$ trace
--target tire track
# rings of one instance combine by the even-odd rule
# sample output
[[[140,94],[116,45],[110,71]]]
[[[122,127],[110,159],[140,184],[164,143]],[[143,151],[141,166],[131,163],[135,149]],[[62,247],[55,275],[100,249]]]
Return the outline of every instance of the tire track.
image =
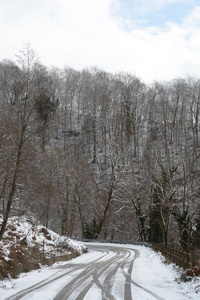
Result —
[[[102,299],[106,299],[113,300],[116,298],[110,293],[112,286],[106,283],[110,282],[114,274],[114,277],[118,269],[118,266],[113,270],[109,272],[104,281],[104,285],[101,284],[99,280],[99,279],[105,272],[108,269],[114,264],[118,263],[120,259],[124,257],[124,251],[122,252],[123,248],[122,250],[120,249],[122,253],[121,254],[117,252],[117,255],[121,255],[117,257],[116,261],[113,261],[111,265],[106,262],[106,266],[99,271],[99,270],[94,272],[93,275],[93,281],[85,287],[83,291],[79,293],[78,297],[76,298],[82,300],[86,295],[88,292],[92,287],[95,284],[101,289],[102,293]]]
[[[73,265],[67,264],[67,266],[71,266],[73,268],[72,270],[68,270],[67,272],[64,270],[63,269],[58,271],[54,274],[40,282],[28,288],[21,291],[16,294],[5,299],[6,300],[18,300],[22,298],[32,292],[42,288],[47,285],[48,285],[53,282],[60,279],[65,276],[80,269],[80,268],[84,268],[84,265]],[[107,249],[106,253],[102,253],[102,256],[92,262],[94,263],[103,258],[110,253],[109,252]],[[64,273],[58,276],[56,275],[60,273]]]
[[[69,299],[69,297],[73,294],[76,289],[80,287],[81,284],[88,280],[89,277],[91,277],[91,282],[81,291],[79,293],[74,299],[84,299],[85,296],[91,287],[95,284],[100,288],[101,288],[103,294],[104,287],[98,280],[101,274],[102,275],[105,271],[105,270],[109,268],[115,263],[119,260],[119,258],[118,254],[114,252],[114,257],[112,257],[102,263],[103,262],[98,262],[95,266],[91,266],[89,267],[75,278],[66,285],[59,293],[54,299],[55,300],[60,300]],[[96,275],[94,280],[94,274]]]
[[[131,278],[131,276],[135,260],[139,257],[139,251],[135,250],[133,250],[135,253],[136,254],[134,258],[130,264],[130,265],[127,272],[125,272],[124,267],[125,265],[122,266],[122,272],[125,278],[126,278],[124,294],[124,299],[131,299],[133,298],[129,298],[131,294],[131,284],[132,284],[146,292],[155,298],[159,300],[166,300],[155,293],[148,289],[138,284],[134,281]]]
[[[100,253],[98,258],[86,257],[85,261],[79,264],[71,264],[69,263],[61,267],[62,269],[40,282],[28,288],[23,290],[5,300],[19,300],[26,296],[39,290],[47,286],[51,287],[51,284],[65,277],[68,282],[53,299],[56,300],[80,300],[87,299],[87,295],[94,287],[98,289],[102,296],[102,300],[116,300],[114,289],[117,274],[124,277],[124,283],[120,295],[126,300],[133,300],[131,288],[133,285],[159,300],[166,300],[152,291],[144,287],[132,280],[131,276],[133,272],[134,264],[135,260],[139,257],[139,251],[127,247],[119,247],[112,245],[103,245],[102,244],[89,246],[88,248]],[[78,257],[72,261],[74,262],[78,261]],[[62,268],[68,268],[67,270]],[[122,277],[118,277],[119,280]]]

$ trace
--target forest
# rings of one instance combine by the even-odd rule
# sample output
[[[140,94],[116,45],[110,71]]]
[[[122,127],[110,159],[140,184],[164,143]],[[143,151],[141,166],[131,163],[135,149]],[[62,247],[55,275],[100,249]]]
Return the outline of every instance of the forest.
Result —
[[[92,67],[79,71],[66,67],[59,69],[55,67],[49,68],[41,64],[34,50],[29,46],[25,46],[16,57],[16,61],[4,60],[0,63],[0,212],[3,216],[3,222],[0,227],[0,239],[2,239],[8,219],[12,215],[25,215],[64,235],[84,238],[138,241],[176,246],[185,250],[196,249],[200,242],[200,108],[200,79],[192,77],[177,78],[167,82],[154,82],[148,85],[132,74],[122,72],[115,74],[108,73],[96,67]]]

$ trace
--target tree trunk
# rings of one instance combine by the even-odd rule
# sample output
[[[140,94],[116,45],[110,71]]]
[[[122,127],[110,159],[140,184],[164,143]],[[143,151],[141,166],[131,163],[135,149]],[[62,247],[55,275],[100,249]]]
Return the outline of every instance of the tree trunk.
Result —
[[[7,171],[3,184],[3,186],[1,190],[0,197],[0,201],[1,201],[5,193],[7,183],[8,177],[8,171]],[[3,216],[5,212],[5,210],[4,199],[3,201]]]
[[[112,182],[111,187],[108,197],[107,203],[104,211],[103,216],[100,222],[97,232],[95,236],[95,238],[96,240],[99,236],[101,232],[106,219],[107,214],[110,204],[111,201],[114,188],[114,186]]]
[[[22,148],[24,143],[24,140],[25,126],[23,126],[22,129],[19,146],[18,149],[17,157],[12,181],[11,188],[8,198],[7,204],[4,216],[3,215],[3,220],[2,225],[0,231],[0,240],[2,239],[5,232],[6,227],[7,223],[10,213],[14,196],[15,194],[17,183],[17,181],[19,173],[19,169],[21,161]]]

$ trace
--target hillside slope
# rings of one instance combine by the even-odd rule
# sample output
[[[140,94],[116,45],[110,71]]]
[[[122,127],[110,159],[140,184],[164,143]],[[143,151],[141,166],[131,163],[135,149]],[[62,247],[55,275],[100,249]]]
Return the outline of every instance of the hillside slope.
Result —
[[[60,235],[46,228],[42,225],[33,223],[28,218],[24,217],[11,217],[8,222],[5,234],[0,244],[0,280],[6,277],[10,277],[14,278],[22,272],[27,272],[33,269],[39,268],[41,264],[51,264],[55,261],[52,258],[63,255],[73,254],[75,257],[87,251],[87,248],[82,243],[74,241],[66,237]],[[2,217],[0,214],[0,226],[2,222]]]

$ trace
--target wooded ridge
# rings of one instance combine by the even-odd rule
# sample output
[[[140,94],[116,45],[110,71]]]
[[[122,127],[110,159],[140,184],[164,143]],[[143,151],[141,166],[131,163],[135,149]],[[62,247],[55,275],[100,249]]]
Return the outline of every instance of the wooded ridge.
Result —
[[[198,249],[200,244],[200,189],[199,185],[200,171],[200,144],[199,121],[200,97],[200,79],[191,77],[175,79],[169,82],[157,82],[147,85],[134,75],[126,73],[111,74],[96,68],[90,68],[79,71],[66,67],[48,69],[38,61],[34,51],[28,45],[20,52],[16,62],[5,60],[0,63],[0,208],[4,217],[0,232],[0,239],[3,237],[9,215],[23,215],[32,216],[48,227],[62,234],[72,237],[130,240],[138,240],[143,242],[169,244],[184,250]]]

